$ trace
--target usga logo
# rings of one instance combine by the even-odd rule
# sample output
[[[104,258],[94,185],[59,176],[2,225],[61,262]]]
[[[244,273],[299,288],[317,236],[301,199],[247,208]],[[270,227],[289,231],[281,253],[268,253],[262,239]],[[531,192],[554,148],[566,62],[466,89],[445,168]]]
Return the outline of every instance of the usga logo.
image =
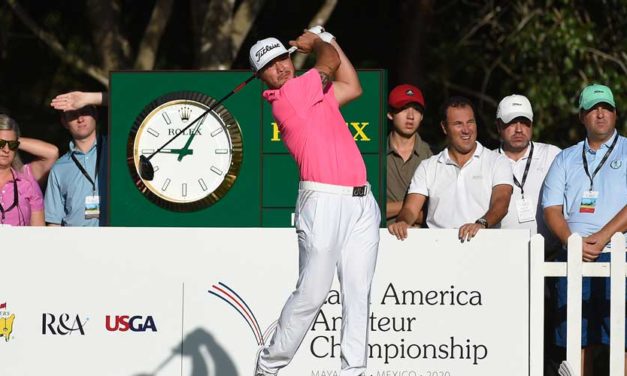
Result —
[[[137,315],[133,316],[125,315],[107,315],[105,325],[107,330],[112,332],[115,331],[125,332],[129,330],[136,332],[144,332],[149,331],[156,332],[157,330],[155,322],[152,316],[147,316],[145,317]]]
[[[51,313],[42,313],[42,334],[45,335],[62,335],[60,336],[70,335],[75,332],[83,337],[85,334],[85,326],[89,320],[89,318],[81,319],[78,314],[74,315],[64,313],[56,315]]]
[[[8,342],[12,338],[13,324],[15,318],[15,314],[7,311],[7,306],[6,302],[4,303],[0,303],[0,338],[4,339],[4,342]]]

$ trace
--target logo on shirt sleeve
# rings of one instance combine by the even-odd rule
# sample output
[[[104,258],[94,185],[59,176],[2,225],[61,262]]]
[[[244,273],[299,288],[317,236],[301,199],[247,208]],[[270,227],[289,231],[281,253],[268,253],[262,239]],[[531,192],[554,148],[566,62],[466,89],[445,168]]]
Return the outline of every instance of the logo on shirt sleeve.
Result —
[[[618,159],[616,160],[615,160],[610,163],[610,167],[613,169],[619,169],[622,165],[622,161]]]

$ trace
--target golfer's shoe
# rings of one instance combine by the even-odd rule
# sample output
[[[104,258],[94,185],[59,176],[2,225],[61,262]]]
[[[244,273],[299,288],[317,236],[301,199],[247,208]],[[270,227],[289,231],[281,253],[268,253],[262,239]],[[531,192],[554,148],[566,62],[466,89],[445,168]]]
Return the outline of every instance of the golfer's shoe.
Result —
[[[261,346],[257,351],[255,361],[255,367],[254,376],[276,376],[276,374],[270,373],[262,370],[259,366],[259,361],[262,350],[263,352],[264,346]]]

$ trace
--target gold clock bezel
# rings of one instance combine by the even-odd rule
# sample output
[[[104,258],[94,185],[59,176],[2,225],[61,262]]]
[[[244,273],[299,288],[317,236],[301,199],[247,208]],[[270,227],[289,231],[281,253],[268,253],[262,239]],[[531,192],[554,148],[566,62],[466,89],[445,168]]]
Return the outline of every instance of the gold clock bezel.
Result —
[[[168,210],[178,212],[190,212],[204,209],[216,203],[226,195],[233,185],[239,173],[243,159],[243,144],[241,128],[233,115],[221,104],[215,107],[208,115],[214,117],[222,126],[230,138],[231,162],[222,182],[216,189],[199,200],[188,202],[183,202],[172,200],[165,196],[159,195],[146,186],[138,171],[140,152],[136,145],[136,139],[139,132],[152,116],[163,108],[183,102],[193,102],[206,110],[218,101],[203,93],[191,91],[181,91],[169,93],[159,97],[144,107],[141,113],[137,116],[129,133],[127,144],[127,164],[131,178],[141,194],[156,205]]]

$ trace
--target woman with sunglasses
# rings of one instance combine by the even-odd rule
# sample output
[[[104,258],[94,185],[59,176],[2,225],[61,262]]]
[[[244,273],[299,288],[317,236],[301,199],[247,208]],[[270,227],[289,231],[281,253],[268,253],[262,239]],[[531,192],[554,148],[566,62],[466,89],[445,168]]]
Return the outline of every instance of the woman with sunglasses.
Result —
[[[45,182],[48,173],[58,154],[57,147],[39,140],[20,138],[20,132],[18,124],[13,119],[6,115],[0,113],[0,225],[19,226],[44,226],[43,196],[39,184]],[[18,154],[18,148],[26,151],[34,156],[36,160],[29,164],[24,165]]]

